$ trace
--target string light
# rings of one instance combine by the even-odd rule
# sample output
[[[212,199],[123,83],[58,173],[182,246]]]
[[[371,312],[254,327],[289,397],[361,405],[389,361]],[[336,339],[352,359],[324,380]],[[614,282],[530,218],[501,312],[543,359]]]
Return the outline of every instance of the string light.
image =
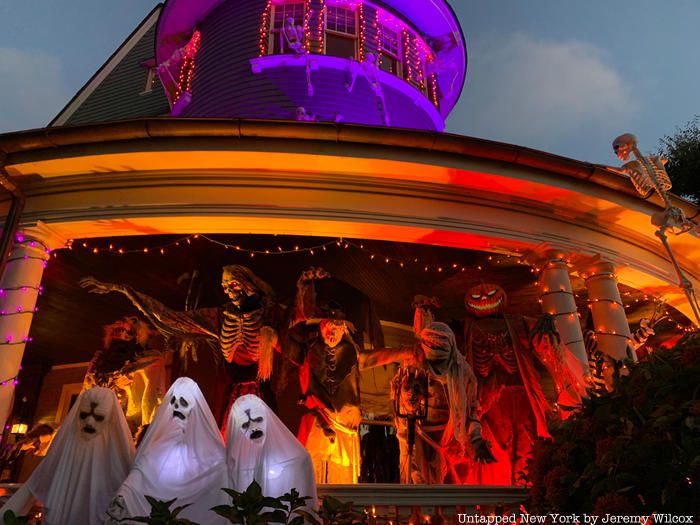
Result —
[[[304,8],[303,31],[303,43],[306,54],[310,53],[311,40],[310,33],[310,21],[311,13],[310,0],[304,0]]]
[[[324,48],[325,44],[324,40],[325,32],[325,22],[327,15],[327,9],[326,5],[325,0],[320,0],[319,3],[320,12],[319,12],[317,28],[317,40],[319,47],[319,53],[324,53]]]
[[[358,7],[359,29],[359,61],[364,63],[366,51],[365,47],[366,45],[366,26],[364,12],[364,2],[360,1]]]
[[[265,56],[267,54],[269,33],[270,31],[271,4],[271,0],[268,0],[265,9],[263,13],[261,25],[259,29],[259,42],[258,46],[259,50],[259,57]]]
[[[192,86],[195,68],[195,58],[201,43],[201,34],[199,30],[195,30],[189,42],[186,44],[183,59],[180,68],[178,80],[178,84],[176,87],[176,92],[173,101],[174,106],[180,98],[185,92],[192,93]]]

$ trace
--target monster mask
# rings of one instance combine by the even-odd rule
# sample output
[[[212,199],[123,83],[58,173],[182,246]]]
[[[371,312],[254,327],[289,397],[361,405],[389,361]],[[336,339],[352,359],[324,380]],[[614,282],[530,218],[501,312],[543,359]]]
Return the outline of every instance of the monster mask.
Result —
[[[500,286],[490,283],[481,283],[469,289],[465,297],[465,307],[469,313],[477,317],[484,317],[497,314],[502,312],[506,305],[506,296],[505,292]]]
[[[85,394],[80,401],[78,423],[80,431],[79,435],[84,440],[89,441],[93,439],[104,431],[108,422],[109,408],[104,403],[100,403],[98,399],[94,399],[94,396]]]

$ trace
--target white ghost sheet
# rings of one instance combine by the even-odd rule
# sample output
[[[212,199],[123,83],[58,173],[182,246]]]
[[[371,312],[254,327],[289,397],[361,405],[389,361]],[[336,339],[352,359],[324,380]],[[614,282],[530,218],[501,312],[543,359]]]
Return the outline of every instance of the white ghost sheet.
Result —
[[[95,387],[82,393],[76,401],[64,420],[45,457],[24,485],[0,510],[0,517],[9,509],[24,515],[35,501],[40,501],[44,507],[45,525],[102,525],[106,518],[105,511],[113,495],[128,475],[135,453],[131,434],[117,398],[110,389]]]
[[[226,431],[226,449],[228,468],[232,488],[238,491],[245,491],[255,478],[265,496],[278,497],[296,488],[301,497],[310,496],[306,503],[306,510],[317,508],[316,485],[312,461],[305,448],[265,403],[255,395],[244,395],[235,401],[229,414]]]
[[[110,515],[117,518],[148,516],[152,508],[144,496],[148,495],[159,500],[178,499],[170,508],[190,504],[179,516],[203,524],[212,525],[227,522],[209,510],[214,506],[227,502],[228,497],[221,489],[227,486],[227,473],[223,443],[213,415],[200,389],[192,379],[184,377],[176,380],[165,395],[138,449],[133,468],[120,488],[109,510]]]

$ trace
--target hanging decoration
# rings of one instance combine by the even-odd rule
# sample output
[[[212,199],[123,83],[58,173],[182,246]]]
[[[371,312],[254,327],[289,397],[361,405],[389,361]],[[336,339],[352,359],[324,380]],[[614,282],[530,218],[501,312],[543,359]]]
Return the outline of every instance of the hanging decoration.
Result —
[[[265,56],[267,53],[268,41],[270,28],[271,10],[271,0],[268,0],[262,17],[262,21],[261,25],[259,29],[259,41],[258,45],[259,53],[259,57]]]
[[[360,1],[358,5],[359,30],[359,61],[364,62],[366,54],[366,24],[364,10],[364,2]]]
[[[311,16],[313,12],[310,5],[310,0],[304,0],[304,9],[303,32],[303,44],[306,55],[311,52],[311,41],[310,22]]]
[[[186,93],[192,94],[192,84],[194,76],[195,66],[195,58],[201,43],[201,34],[199,30],[195,30],[190,40],[184,49],[182,62],[180,66],[178,81],[175,96],[173,100],[173,106],[175,106],[182,96]]]

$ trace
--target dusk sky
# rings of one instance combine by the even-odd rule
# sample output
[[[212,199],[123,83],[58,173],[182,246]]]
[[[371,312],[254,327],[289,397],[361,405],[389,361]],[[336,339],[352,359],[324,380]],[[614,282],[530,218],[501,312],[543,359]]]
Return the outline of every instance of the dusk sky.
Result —
[[[700,114],[700,0],[618,0],[614,2],[598,0],[450,0],[462,24],[467,41],[469,60],[467,80],[461,99],[448,121],[447,131],[522,145],[591,162],[617,164],[609,143],[621,132],[632,131],[639,137],[642,151],[656,150],[659,139]],[[0,0],[0,132],[45,126],[92,75],[155,5],[151,0]]]

